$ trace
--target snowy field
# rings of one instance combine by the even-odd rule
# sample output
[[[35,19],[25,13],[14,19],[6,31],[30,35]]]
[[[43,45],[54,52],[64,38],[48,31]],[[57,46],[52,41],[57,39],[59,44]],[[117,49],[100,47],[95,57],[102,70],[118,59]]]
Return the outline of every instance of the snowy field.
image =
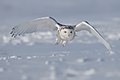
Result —
[[[120,2],[115,0],[116,2],[117,3],[111,1],[115,1],[113,0],[109,0],[108,5],[107,7],[103,0],[99,0],[99,2],[91,3],[92,0],[86,1],[88,0],[80,1],[71,1],[66,0],[65,2],[61,2],[64,0],[59,1],[58,3],[54,0],[46,3],[47,0],[42,1],[38,0],[11,0],[13,1],[7,0],[0,0],[0,56],[0,80],[120,80],[120,17],[119,15],[120,13],[116,8],[120,7],[118,5]],[[60,45],[55,45],[55,33],[53,32],[48,31],[44,31],[14,38],[11,38],[9,34],[14,24],[15,25],[21,23],[25,21],[33,19],[37,17],[46,16],[52,16],[57,20],[63,23],[72,24],[73,24],[78,21],[84,20],[88,20],[101,34],[110,44],[112,47],[113,54],[110,54],[102,44],[98,42],[96,38],[90,34],[88,32],[84,31],[77,33],[77,34],[76,38],[64,47]],[[93,9],[91,13],[90,11],[91,7]],[[53,4],[53,1],[56,3],[58,4]],[[68,1],[68,5],[66,2]],[[28,3],[27,5],[25,4]],[[105,7],[104,9],[102,8]]]
[[[83,32],[78,33],[78,37],[65,47],[63,47],[60,45],[55,45],[54,43],[55,39],[55,35],[52,33],[47,31],[29,35],[18,37],[15,39],[10,37],[10,35],[8,34],[1,33],[0,38],[0,79],[3,80],[119,80],[120,78],[120,49],[119,51],[120,45],[120,27],[119,29],[120,24],[114,25],[114,29],[113,27],[110,23],[108,24],[101,24],[103,23],[99,24],[101,25],[100,27],[96,27],[110,44],[111,44],[114,54],[109,54],[104,46],[97,41],[98,40],[88,33],[83,31]],[[4,31],[6,30],[8,28],[5,28]],[[6,26],[1,27],[1,29]]]

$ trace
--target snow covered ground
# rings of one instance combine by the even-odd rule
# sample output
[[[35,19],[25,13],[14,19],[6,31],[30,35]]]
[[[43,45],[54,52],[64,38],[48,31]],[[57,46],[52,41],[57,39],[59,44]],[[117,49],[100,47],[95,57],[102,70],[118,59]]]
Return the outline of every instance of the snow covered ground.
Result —
[[[63,47],[60,45],[56,45],[54,44],[55,38],[53,37],[55,37],[54,33],[49,32],[49,31],[31,34],[29,35],[19,37],[15,39],[11,38],[10,35],[1,33],[0,38],[0,44],[1,42],[0,49],[0,79],[5,80],[119,80],[120,78],[120,50],[119,52],[120,44],[120,27],[119,29],[120,24],[117,25],[113,28],[111,24],[100,24],[103,26],[101,27],[96,27],[110,44],[112,45],[112,49],[114,53],[114,54],[110,55],[102,44],[99,43],[93,36],[86,32],[81,32],[77,35],[80,37],[78,37],[65,47]],[[104,27],[107,26],[108,25],[108,27]]]
[[[0,80],[120,80],[120,15],[119,17],[120,12],[115,8],[118,8],[119,1],[109,0],[108,4],[105,3],[104,0],[100,0],[95,2],[92,2],[92,0],[86,1],[88,0],[80,1],[82,0],[76,1],[70,1],[66,0],[65,2],[61,2],[64,0],[61,0],[58,2],[54,0],[51,0],[51,2],[47,2],[47,0],[42,1],[40,0],[10,0],[12,1],[6,0],[1,0],[0,3],[0,59]],[[15,38],[16,39],[10,37],[10,32],[13,25],[18,24],[25,21],[30,20],[34,18],[42,16],[52,16],[59,21],[63,23],[73,23],[80,20],[89,20],[92,25],[96,28],[111,45],[112,47],[113,54],[110,54],[102,44],[98,42],[96,38],[87,32],[83,31],[78,33],[75,39],[64,47],[60,45],[55,45],[55,34],[52,32],[48,31],[30,34],[28,35],[22,36]],[[91,8],[94,9],[90,11]],[[55,4],[52,3],[57,3]]]

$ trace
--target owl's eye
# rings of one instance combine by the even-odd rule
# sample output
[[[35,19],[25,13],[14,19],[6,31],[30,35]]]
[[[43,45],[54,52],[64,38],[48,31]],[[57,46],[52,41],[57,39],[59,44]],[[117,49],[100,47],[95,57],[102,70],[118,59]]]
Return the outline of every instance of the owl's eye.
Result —
[[[67,33],[67,31],[64,31],[64,33]]]
[[[72,31],[69,32],[72,33]]]

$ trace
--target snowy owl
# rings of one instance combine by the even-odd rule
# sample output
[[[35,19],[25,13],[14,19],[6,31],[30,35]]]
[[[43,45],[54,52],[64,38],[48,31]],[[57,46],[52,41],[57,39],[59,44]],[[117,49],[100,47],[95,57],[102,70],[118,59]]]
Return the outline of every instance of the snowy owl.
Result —
[[[108,50],[111,50],[111,48],[109,44],[100,34],[97,30],[86,21],[83,21],[75,25],[65,25],[58,22],[53,18],[51,17],[41,17],[43,18],[38,18],[31,21],[26,22],[22,24],[17,25],[14,27],[13,28],[10,34],[13,36],[11,37],[16,37],[18,35],[22,35],[27,33],[31,33],[35,32],[40,31],[40,29],[46,28],[50,29],[49,28],[53,30],[54,31],[56,31],[56,44],[60,44],[60,43],[64,46],[65,46],[67,42],[73,40],[76,35],[76,32],[83,30],[86,30],[95,36]]]

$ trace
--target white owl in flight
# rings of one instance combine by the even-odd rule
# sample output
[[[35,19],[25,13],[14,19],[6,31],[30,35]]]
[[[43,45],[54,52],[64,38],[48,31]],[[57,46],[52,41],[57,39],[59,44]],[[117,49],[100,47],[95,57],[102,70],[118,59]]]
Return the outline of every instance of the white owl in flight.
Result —
[[[60,43],[64,46],[65,46],[67,42],[73,40],[76,34],[76,32],[83,30],[86,30],[95,36],[109,51],[111,51],[111,47],[107,41],[103,38],[97,30],[86,21],[83,21],[75,25],[65,25],[58,22],[53,18],[51,17],[41,17],[43,18],[38,18],[31,21],[29,21],[25,23],[17,25],[14,27],[13,28],[10,34],[13,36],[11,37],[16,37],[18,35],[22,35],[27,33],[31,33],[39,31],[44,28],[46,28],[50,29],[54,31],[56,31],[56,44],[60,44]]]

